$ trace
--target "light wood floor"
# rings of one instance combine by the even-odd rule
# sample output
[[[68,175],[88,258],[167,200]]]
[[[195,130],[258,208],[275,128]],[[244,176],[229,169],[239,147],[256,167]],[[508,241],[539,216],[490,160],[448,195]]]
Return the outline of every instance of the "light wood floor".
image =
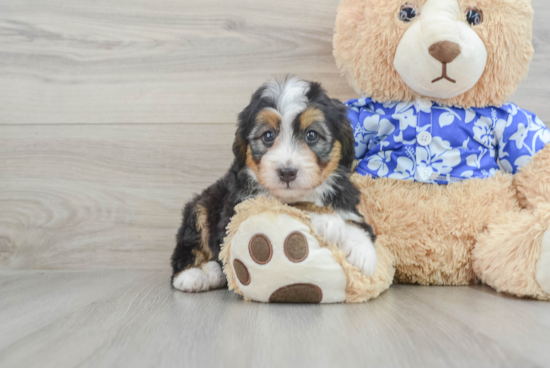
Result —
[[[338,0],[231,0],[0,0],[0,367],[113,367],[234,366],[238,367],[333,366],[449,366],[456,367],[487,366],[550,366],[550,304],[498,295],[487,287],[437,288],[394,286],[378,299],[363,305],[305,306],[262,305],[244,302],[225,290],[195,296],[172,291],[169,286],[169,262],[182,206],[191,196],[223,174],[232,159],[231,146],[237,113],[245,106],[252,92],[270,76],[291,73],[323,83],[332,96],[345,100],[357,96],[338,73],[332,56],[331,39]],[[536,55],[529,75],[512,100],[550,123],[550,2],[533,0],[536,12],[534,40]]]

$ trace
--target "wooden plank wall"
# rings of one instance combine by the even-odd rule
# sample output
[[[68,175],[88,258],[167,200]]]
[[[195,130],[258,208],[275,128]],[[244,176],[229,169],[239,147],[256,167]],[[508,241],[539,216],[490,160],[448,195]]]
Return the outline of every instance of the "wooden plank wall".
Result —
[[[186,200],[224,173],[232,158],[230,147],[237,113],[246,105],[250,95],[261,83],[272,76],[291,73],[322,82],[332,96],[345,100],[356,96],[336,68],[332,55],[331,39],[338,0],[295,1],[219,0],[48,0],[4,1],[0,2],[0,269],[166,269],[180,218],[180,209]],[[550,121],[550,4],[542,0],[534,0],[536,15],[534,42],[537,53],[529,76],[512,100],[523,107],[537,112],[544,121]]]

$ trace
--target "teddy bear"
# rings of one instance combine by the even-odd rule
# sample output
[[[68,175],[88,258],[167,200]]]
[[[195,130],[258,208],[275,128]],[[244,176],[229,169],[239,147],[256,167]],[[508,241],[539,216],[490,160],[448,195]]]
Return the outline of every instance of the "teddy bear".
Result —
[[[507,101],[526,74],[534,51],[531,43],[533,11],[529,0],[342,0],[339,6],[333,43],[336,62],[342,73],[361,97],[347,102],[349,120],[354,130],[357,165],[350,179],[362,193],[358,209],[377,234],[375,246],[378,259],[375,274],[367,278],[346,262],[340,250],[317,237],[305,210],[264,198],[248,201],[238,206],[220,254],[230,287],[247,299],[266,302],[360,302],[375,298],[393,283],[412,283],[424,285],[469,285],[482,282],[501,292],[541,300],[550,300],[550,131],[536,115]],[[299,263],[288,254],[298,254]],[[253,255],[258,250],[261,260]]]

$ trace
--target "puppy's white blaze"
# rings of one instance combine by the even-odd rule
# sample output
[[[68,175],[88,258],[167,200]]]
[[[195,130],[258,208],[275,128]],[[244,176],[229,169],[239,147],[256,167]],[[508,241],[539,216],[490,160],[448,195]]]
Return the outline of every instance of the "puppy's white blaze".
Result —
[[[296,77],[291,77],[281,81],[271,81],[267,83],[262,96],[270,99],[276,103],[277,109],[283,116],[292,115],[295,117],[307,107],[308,99],[306,95],[310,88],[310,84]]]

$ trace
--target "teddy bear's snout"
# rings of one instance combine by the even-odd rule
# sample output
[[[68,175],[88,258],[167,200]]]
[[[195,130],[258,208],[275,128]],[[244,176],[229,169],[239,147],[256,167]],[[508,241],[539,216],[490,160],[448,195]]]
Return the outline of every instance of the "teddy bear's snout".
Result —
[[[437,60],[444,64],[450,63],[458,57],[461,53],[461,49],[460,45],[454,42],[448,41],[442,41],[432,44],[429,48],[429,53]]]

